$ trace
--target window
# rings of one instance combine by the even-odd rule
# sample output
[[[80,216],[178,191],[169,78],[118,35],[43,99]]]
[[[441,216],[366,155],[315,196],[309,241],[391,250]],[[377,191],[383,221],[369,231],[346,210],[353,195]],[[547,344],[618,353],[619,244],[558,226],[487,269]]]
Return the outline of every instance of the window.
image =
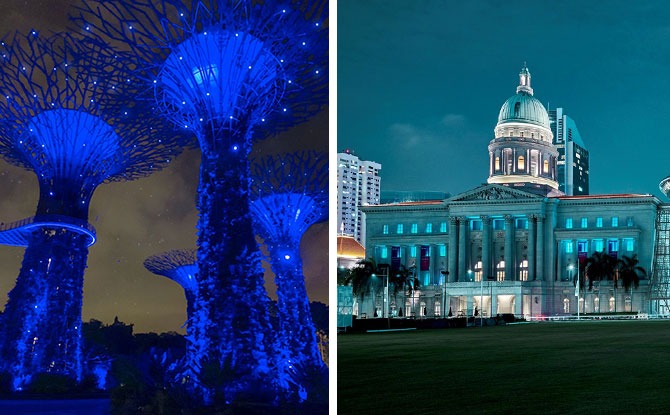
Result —
[[[597,217],[596,220],[596,227],[598,228],[602,228],[603,226],[603,218],[601,217]]]
[[[633,225],[633,217],[627,217],[626,221],[627,227],[632,227]]]
[[[588,242],[584,240],[579,240],[581,241],[577,241],[577,249],[578,253],[584,253],[588,252]]]
[[[593,248],[595,252],[602,252],[604,248],[604,241],[601,239],[594,239],[593,242]]]
[[[440,225],[440,232],[444,233],[447,232],[447,223],[445,222],[441,222]]]
[[[403,234],[404,230],[404,228],[403,224],[398,224],[397,227],[397,234]]]
[[[548,160],[544,160],[543,165],[543,171],[545,174],[549,173],[549,164]]]
[[[611,226],[614,227],[618,227],[618,222],[619,224],[618,217],[615,216],[611,218]]]
[[[471,230],[475,230],[478,231],[482,230],[482,221],[480,220],[471,220],[470,223]]]
[[[426,225],[425,232],[428,233],[432,233],[432,223],[427,223]]]
[[[412,257],[416,257],[417,253],[417,247],[415,246],[411,246],[410,249],[410,256]]]
[[[632,238],[624,238],[623,241],[624,245],[624,249],[629,252],[634,251],[634,239]]]
[[[619,250],[619,243],[618,239],[612,239],[608,240],[608,252],[612,253],[620,251]]]
[[[441,314],[441,305],[439,301],[436,301],[434,305],[434,315],[436,316],[440,316]]]
[[[500,170],[500,157],[496,156],[498,157],[495,157],[495,170],[498,171]]]
[[[474,280],[478,282],[482,280],[483,273],[482,268],[482,261],[479,261],[475,264],[474,269]]]
[[[446,256],[446,245],[439,245],[439,256],[444,257]]]
[[[519,276],[519,280],[522,281],[528,281],[528,262],[527,260],[523,260],[520,264],[519,271],[520,269]]]
[[[385,234],[385,235],[389,233],[389,227],[386,223],[384,226],[383,224],[383,234]]]
[[[570,311],[570,301],[568,298],[564,298],[563,303],[563,309],[564,313],[569,313]]]
[[[504,219],[493,219],[493,230],[504,230],[505,228],[505,223]]]
[[[588,219],[584,217],[582,218],[581,219],[581,228],[587,228],[588,223]]]
[[[525,170],[525,161],[524,156],[519,156],[518,158],[517,169],[520,170]],[[523,135],[522,136],[523,138]]]
[[[496,269],[496,280],[499,281],[504,281],[505,279],[505,261],[503,260],[498,263]]]
[[[517,229],[528,229],[528,220],[525,218],[517,218],[515,222],[516,228]]]
[[[411,231],[409,231],[413,234],[417,234],[418,232],[418,224],[415,223],[411,225]]]
[[[568,229],[572,229],[573,226],[573,222],[572,218],[566,218],[565,224],[565,228]]]
[[[571,241],[564,241],[565,253],[573,253],[573,242]]]
[[[387,259],[388,257],[388,249],[386,246],[382,246],[380,249],[380,257],[383,259]]]

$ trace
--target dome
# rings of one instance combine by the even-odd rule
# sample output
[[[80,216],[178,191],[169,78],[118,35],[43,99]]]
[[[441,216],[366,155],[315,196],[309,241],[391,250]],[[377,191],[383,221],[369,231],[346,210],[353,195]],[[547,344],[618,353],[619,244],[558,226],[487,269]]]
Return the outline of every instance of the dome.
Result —
[[[506,100],[501,108],[498,119],[498,125],[506,123],[514,122],[529,123],[550,129],[550,124],[548,114],[545,108],[539,100],[532,95],[522,91]]]

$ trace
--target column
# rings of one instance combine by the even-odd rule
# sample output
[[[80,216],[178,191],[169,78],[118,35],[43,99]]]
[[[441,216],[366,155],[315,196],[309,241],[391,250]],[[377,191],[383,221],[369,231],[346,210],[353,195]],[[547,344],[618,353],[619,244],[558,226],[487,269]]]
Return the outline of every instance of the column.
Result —
[[[513,217],[510,215],[504,215],[505,225],[505,236],[504,249],[505,271],[505,281],[514,281],[514,276],[512,275],[513,269],[513,262],[514,258],[513,253],[514,227]]]
[[[459,217],[459,237],[458,260],[458,273],[459,281],[465,281],[467,275],[466,256],[466,229],[467,219],[464,217]]]
[[[536,256],[536,215],[532,214],[528,216],[528,270],[528,280],[530,281],[535,280],[536,274],[536,262],[535,264]]]
[[[545,215],[537,215],[537,250],[536,254],[537,262],[536,280],[544,281],[544,272],[546,268],[544,263],[545,243],[545,228],[544,223]]]
[[[482,274],[484,279],[485,279],[492,275],[491,270],[491,220],[489,216],[481,215],[482,227]]]
[[[458,280],[457,267],[457,217],[449,217],[449,234],[448,257],[448,273],[449,271],[448,280],[449,282],[453,282]]]

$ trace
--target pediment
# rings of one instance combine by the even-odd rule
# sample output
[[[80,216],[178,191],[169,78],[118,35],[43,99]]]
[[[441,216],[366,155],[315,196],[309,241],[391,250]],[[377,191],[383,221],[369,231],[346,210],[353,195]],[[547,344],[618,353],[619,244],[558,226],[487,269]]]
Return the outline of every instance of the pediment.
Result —
[[[449,202],[481,201],[512,200],[525,200],[542,199],[543,197],[532,193],[495,184],[486,184],[469,191],[459,194],[449,199]]]

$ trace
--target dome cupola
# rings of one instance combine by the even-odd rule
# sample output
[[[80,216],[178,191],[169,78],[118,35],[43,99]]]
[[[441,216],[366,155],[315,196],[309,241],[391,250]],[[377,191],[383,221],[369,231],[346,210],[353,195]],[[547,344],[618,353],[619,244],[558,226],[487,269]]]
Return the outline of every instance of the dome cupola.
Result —
[[[519,74],[519,84],[516,89],[516,94],[505,101],[500,110],[493,140],[489,143],[490,165],[488,183],[529,187],[538,190],[541,194],[545,190],[558,189],[557,174],[556,168],[558,152],[553,143],[553,134],[551,130],[548,112],[539,100],[534,97],[531,85],[531,75],[525,63]]]

